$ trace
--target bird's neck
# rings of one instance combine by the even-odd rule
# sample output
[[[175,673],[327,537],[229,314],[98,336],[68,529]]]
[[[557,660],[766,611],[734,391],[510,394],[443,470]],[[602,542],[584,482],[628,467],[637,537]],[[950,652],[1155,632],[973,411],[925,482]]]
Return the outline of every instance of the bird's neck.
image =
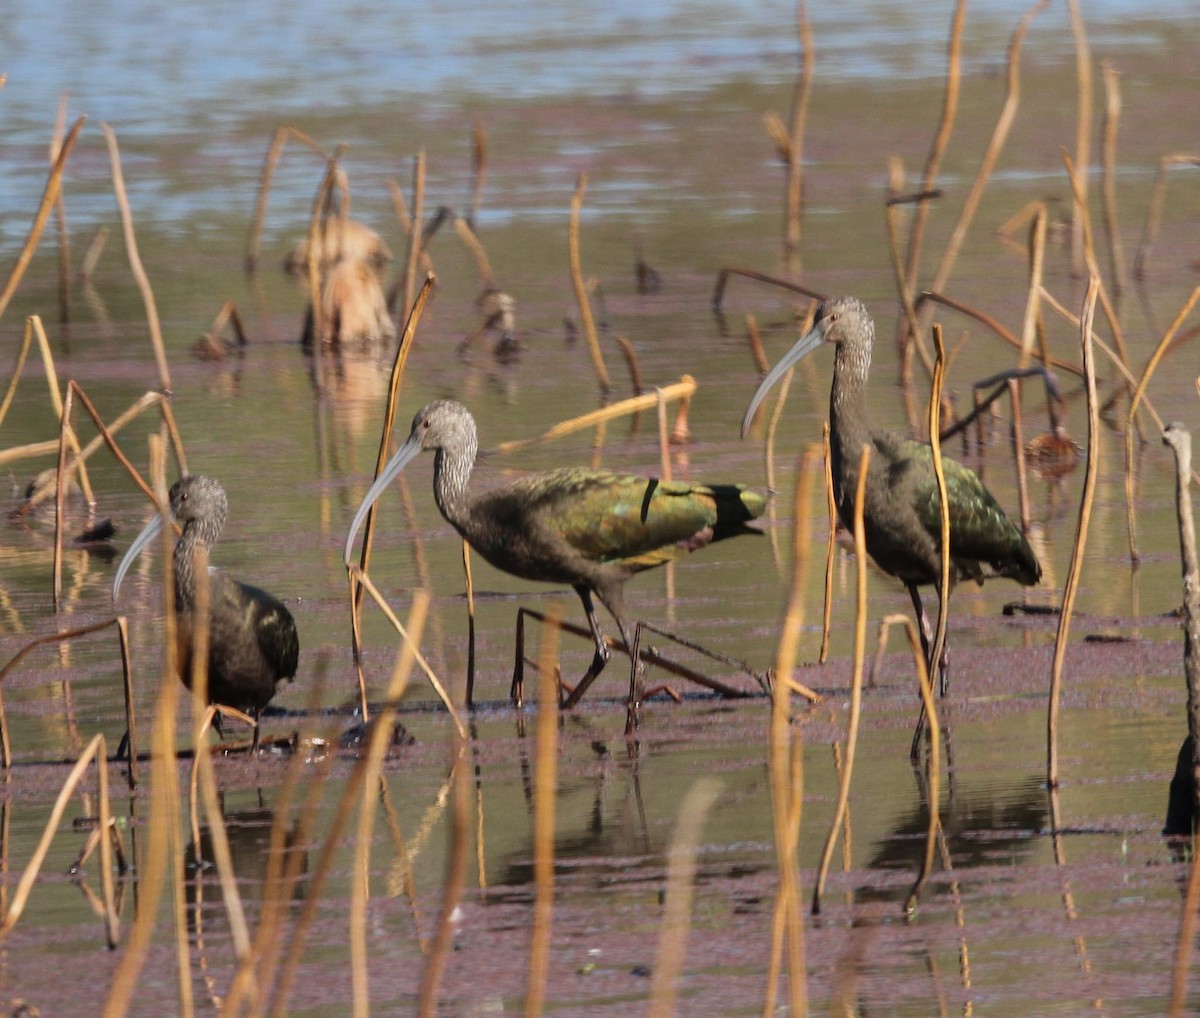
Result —
[[[843,343],[837,347],[830,401],[831,443],[831,467],[839,505],[853,501],[862,446],[871,442],[871,428],[868,417],[866,392],[870,366],[871,350],[870,345]]]
[[[188,521],[174,550],[173,561],[177,611],[190,611],[195,606],[197,568],[207,568],[208,555],[217,537],[216,529],[194,519]],[[198,550],[203,553],[198,557]]]
[[[436,504],[444,517],[465,537],[469,524],[469,483],[477,451],[477,442],[472,436],[469,441],[455,449],[438,448],[435,455],[434,472],[434,491]]]

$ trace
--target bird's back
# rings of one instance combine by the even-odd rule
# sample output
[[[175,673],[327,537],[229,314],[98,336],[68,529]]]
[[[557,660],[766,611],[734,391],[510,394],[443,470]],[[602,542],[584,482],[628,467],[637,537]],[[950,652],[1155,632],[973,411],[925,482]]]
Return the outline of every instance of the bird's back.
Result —
[[[479,549],[489,559],[488,546],[499,556],[579,560],[598,565],[618,564],[632,571],[649,568],[713,541],[755,530],[746,525],[766,509],[765,497],[740,485],[703,485],[579,468],[567,468],[528,475],[479,498],[476,514],[488,520],[488,533]],[[495,563],[511,572],[537,579],[572,579],[528,574],[508,563]]]
[[[873,453],[867,490],[868,509],[866,524],[868,550],[884,570],[908,582],[935,583],[940,572],[941,517],[938,490],[930,446],[889,432],[880,431],[872,433]],[[974,471],[945,456],[943,466],[950,506],[951,557],[960,576],[982,579],[986,573],[1007,577],[1026,585],[1037,584],[1042,569],[1020,528],[1014,524]],[[843,490],[838,503],[845,523],[852,527],[853,491]]]
[[[242,709],[260,710],[273,698],[280,683],[293,679],[298,665],[299,643],[295,622],[289,610],[275,597],[259,588],[231,579],[219,571],[212,571],[210,577],[208,697],[210,701]],[[180,636],[187,642],[189,655],[180,654],[184,681],[190,683],[190,663],[183,658],[190,655],[190,621],[183,618]]]

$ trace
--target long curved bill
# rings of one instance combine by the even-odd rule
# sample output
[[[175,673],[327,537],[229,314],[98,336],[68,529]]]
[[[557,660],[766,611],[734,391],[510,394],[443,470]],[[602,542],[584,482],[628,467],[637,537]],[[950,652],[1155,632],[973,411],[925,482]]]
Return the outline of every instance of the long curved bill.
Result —
[[[157,513],[138,535],[130,546],[122,560],[117,571],[112,590],[112,599],[116,601],[122,581],[138,556],[161,532],[163,525],[163,517],[161,513]]]
[[[814,327],[804,334],[765,377],[756,391],[745,413],[741,428],[741,437],[745,439],[755,414],[769,391],[786,373],[790,368],[824,341],[824,329],[819,325]]]
[[[346,542],[344,553],[344,563],[350,565],[356,536],[373,504],[409,462],[418,455],[422,448],[419,434],[414,433],[397,451],[384,467],[364,497],[354,516]]]

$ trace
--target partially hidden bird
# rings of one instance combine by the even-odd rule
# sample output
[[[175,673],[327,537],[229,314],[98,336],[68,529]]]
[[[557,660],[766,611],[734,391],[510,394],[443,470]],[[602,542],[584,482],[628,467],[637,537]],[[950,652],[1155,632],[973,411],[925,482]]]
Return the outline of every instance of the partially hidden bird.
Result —
[[[220,570],[208,566],[209,594],[207,692],[208,702],[240,709],[255,718],[252,748],[259,747],[259,713],[296,674],[299,656],[299,642],[294,617],[280,600],[260,589],[233,579]],[[176,660],[183,683],[190,688],[198,574],[196,570],[197,550],[211,551],[225,523],[228,510],[227,494],[219,482],[208,476],[193,474],[178,479],[169,491],[170,514],[184,527],[172,553],[176,612]],[[124,577],[138,555],[161,531],[164,517],[157,513],[132,543],[119,566],[113,585],[113,599],[117,598]]]
[[[861,300],[845,295],[819,304],[812,326],[764,378],[750,402],[741,425],[744,438],[765,395],[792,366],[823,343],[834,344],[836,351],[830,399],[830,460],[835,500],[842,523],[852,530],[862,446],[871,446],[863,509],[866,550],[879,567],[902,582],[911,596],[928,658],[933,633],[918,587],[939,584],[941,572],[941,511],[931,446],[871,425],[868,412],[867,385],[874,339],[874,320]],[[951,582],[971,578],[980,583],[992,576],[1011,578],[1024,585],[1035,585],[1041,577],[1041,566],[1020,528],[1011,521],[975,472],[945,456],[942,460],[949,504]],[[944,649],[940,665],[942,695],[947,691],[948,657]]]
[[[531,473],[493,489],[477,493],[469,486],[478,448],[476,424],[468,409],[458,402],[442,400],[430,403],[415,415],[409,437],[392,457],[364,497],[353,520],[344,551],[349,565],[355,538],[370,508],[402,469],[422,450],[436,450],[433,483],[435,501],[443,516],[485,560],[498,569],[523,579],[571,585],[582,602],[596,647],[590,667],[562,702],[565,708],[577,703],[611,656],[595,613],[592,594],[609,610],[630,653],[634,647],[623,613],[623,585],[630,577],[715,541],[760,530],[747,525],[766,509],[766,497],[740,484],[707,485],[575,467]],[[629,718],[635,718],[641,695],[637,661],[631,667]]]

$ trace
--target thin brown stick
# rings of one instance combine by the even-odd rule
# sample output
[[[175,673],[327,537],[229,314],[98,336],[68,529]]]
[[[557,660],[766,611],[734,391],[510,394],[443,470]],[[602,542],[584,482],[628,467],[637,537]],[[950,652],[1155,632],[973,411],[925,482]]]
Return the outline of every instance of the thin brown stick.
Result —
[[[719,270],[711,300],[711,305],[714,311],[719,311],[723,303],[724,295],[729,277],[739,276],[806,296],[815,301],[820,302],[826,300],[826,295],[802,284],[747,268],[726,266]]]
[[[38,246],[47,220],[61,192],[61,182],[66,163],[87,117],[82,115],[75,122],[62,145],[57,158],[49,173],[40,203],[24,245],[0,294],[0,317],[2,317],[18,287]]]
[[[467,223],[474,230],[481,201],[481,197],[486,176],[487,158],[487,136],[482,119],[477,118],[473,124],[472,137],[472,169],[471,184],[467,207]]]
[[[328,160],[328,153],[307,134],[290,125],[280,125],[274,133],[265,158],[261,175],[255,213],[249,232],[245,262],[245,270],[250,273],[256,270],[259,256],[261,236],[266,214],[269,191],[274,171],[288,138],[292,137],[306,144],[324,160]]]
[[[416,275],[418,261],[422,248],[426,177],[426,158],[424,149],[420,149],[414,159],[412,181],[413,193],[411,219],[404,271],[403,306],[406,311],[413,307],[416,293]]]
[[[1110,60],[1104,60],[1101,64],[1106,99],[1102,133],[1102,160],[1103,174],[1102,185],[1104,221],[1108,241],[1113,292],[1119,295],[1128,285],[1128,276],[1119,229],[1119,218],[1117,210],[1116,175],[1117,138],[1122,104],[1119,83],[1119,74]]]
[[[872,446],[864,443],[860,457],[859,478],[855,498],[854,531],[857,582],[856,613],[851,690],[844,765],[840,780],[834,814],[822,852],[815,882],[811,910],[815,916],[820,913],[823,888],[846,807],[854,764],[861,708],[863,667],[865,654],[867,618],[867,558],[864,523],[865,488]]]
[[[542,627],[539,657],[538,706],[534,779],[534,799],[533,862],[535,893],[525,1006],[525,1018],[538,1018],[544,1010],[555,893],[554,880],[554,844],[557,784],[558,673],[558,639],[561,605],[552,605],[547,614],[549,624]]]
[[[666,896],[659,931],[658,952],[653,971],[647,1015],[651,1018],[671,1018],[676,1012],[680,976],[686,952],[696,869],[696,854],[704,820],[718,797],[719,781],[714,777],[702,777],[695,782],[684,797],[672,841],[667,853]]]
[[[571,204],[568,244],[570,275],[580,315],[582,327],[588,346],[593,367],[602,395],[607,395],[612,389],[600,347],[582,272],[579,245],[579,219],[587,182],[586,174],[579,174]]]
[[[1172,166],[1181,165],[1200,166],[1200,155],[1181,153],[1172,153],[1160,157],[1159,165],[1143,232],[1134,264],[1133,273],[1135,278],[1139,280],[1145,279],[1150,253],[1158,231],[1164,206],[1168,171]],[[0,300],[0,314],[4,305]]]
[[[800,71],[793,98],[788,141],[787,176],[785,198],[785,224],[784,255],[790,270],[798,275],[802,269],[801,245],[803,220],[803,157],[804,135],[815,60],[814,42],[805,0],[797,0],[797,29],[800,41]]]
[[[1074,157],[1073,188],[1078,190],[1083,203],[1076,202],[1072,207],[1071,260],[1072,273],[1080,275],[1085,267],[1084,241],[1084,223],[1088,186],[1088,170],[1090,161],[1091,125],[1093,97],[1093,75],[1091,58],[1084,21],[1079,9],[1079,0],[1067,0],[1067,7],[1075,49],[1078,93],[1076,142]]]
[[[158,372],[160,387],[164,393],[169,393],[172,388],[156,303],[150,283],[139,255],[132,217],[126,193],[116,136],[109,124],[101,124],[108,148],[115,195],[120,213],[129,264],[141,294],[145,308],[150,337]]]
[[[1047,723],[1047,781],[1050,788],[1057,788],[1059,781],[1058,746],[1058,720],[1061,697],[1062,673],[1075,598],[1078,590],[1087,540],[1091,512],[1098,480],[1101,435],[1095,379],[1091,329],[1099,287],[1099,278],[1094,274],[1090,277],[1081,317],[1081,333],[1088,411],[1088,433],[1086,447],[1086,469],[1076,535],[1069,570],[1065,584],[1053,659]]]

